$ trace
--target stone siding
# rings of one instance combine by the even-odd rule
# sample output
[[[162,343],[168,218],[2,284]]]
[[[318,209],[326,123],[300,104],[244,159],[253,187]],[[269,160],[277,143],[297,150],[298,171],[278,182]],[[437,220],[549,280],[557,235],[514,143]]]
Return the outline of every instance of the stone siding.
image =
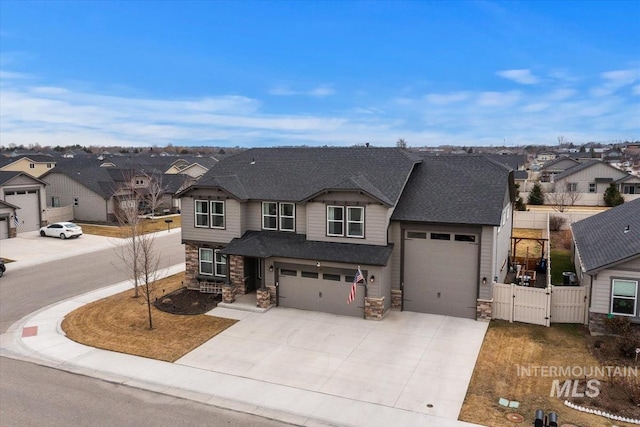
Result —
[[[275,307],[276,305],[276,287],[274,286],[267,286],[265,287],[269,290],[270,296],[270,304]]]
[[[231,285],[235,288],[235,293],[238,295],[246,294],[247,290],[244,277],[244,257],[236,255],[229,255],[229,273],[230,281]]]
[[[391,289],[391,309],[394,310],[400,311],[402,308],[402,291],[399,289]]]
[[[198,247],[194,245],[186,243],[185,246],[185,262],[186,266],[185,273],[185,285],[190,289],[199,289],[199,285],[196,276],[199,271],[199,254]]]
[[[384,305],[385,297],[375,298],[377,297],[365,297],[365,319],[370,320],[379,320],[383,318],[384,312]]]
[[[492,309],[493,299],[477,299],[477,314],[476,319],[480,321],[490,321],[492,318]]]
[[[258,308],[262,308],[264,309],[269,308],[271,299],[270,298],[270,291],[265,288],[261,288],[256,291],[257,304],[256,304]]]
[[[607,314],[598,313],[590,312],[589,315],[589,331],[591,335],[605,335],[609,334],[606,323]]]

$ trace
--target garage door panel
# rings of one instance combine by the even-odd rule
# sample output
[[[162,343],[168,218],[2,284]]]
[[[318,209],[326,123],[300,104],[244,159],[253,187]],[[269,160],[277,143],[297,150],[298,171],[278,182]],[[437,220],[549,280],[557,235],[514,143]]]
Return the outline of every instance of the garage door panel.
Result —
[[[342,315],[362,317],[364,314],[364,289],[360,283],[357,289],[356,298],[351,304],[347,304],[347,300],[351,284],[343,281],[336,281],[308,278],[304,278],[299,276],[279,276],[279,305],[285,307],[332,313]]]
[[[17,232],[33,231],[40,228],[40,214],[39,195],[36,190],[22,190],[18,191],[5,192],[5,201],[13,205],[20,207],[16,212],[19,218],[20,223],[17,228]]]
[[[0,239],[7,239],[9,235],[8,233],[9,229],[9,221],[7,217],[3,217],[1,218],[0,219]]]
[[[405,239],[404,266],[405,277],[404,284],[404,306],[405,310],[470,318],[475,318],[476,314],[477,283],[479,247],[477,243],[432,239]]]

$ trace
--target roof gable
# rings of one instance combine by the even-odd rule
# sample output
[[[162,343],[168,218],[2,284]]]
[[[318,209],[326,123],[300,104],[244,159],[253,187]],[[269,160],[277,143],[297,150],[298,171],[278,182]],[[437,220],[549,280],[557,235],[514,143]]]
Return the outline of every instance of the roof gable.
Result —
[[[242,200],[266,200],[303,201],[326,190],[345,190],[362,191],[390,206],[395,204],[399,198],[405,183],[414,166],[420,159],[403,150],[396,148],[371,148],[359,147],[343,148],[329,147],[317,148],[273,148],[251,149],[223,159],[206,173],[194,186],[199,188],[206,187],[217,187],[229,192]]]
[[[574,174],[585,170],[590,168],[599,166],[603,166],[610,169],[612,173],[616,172],[621,175],[627,173],[612,166],[607,163],[597,160],[589,160],[570,168],[559,174],[555,175],[554,180],[556,182]]]

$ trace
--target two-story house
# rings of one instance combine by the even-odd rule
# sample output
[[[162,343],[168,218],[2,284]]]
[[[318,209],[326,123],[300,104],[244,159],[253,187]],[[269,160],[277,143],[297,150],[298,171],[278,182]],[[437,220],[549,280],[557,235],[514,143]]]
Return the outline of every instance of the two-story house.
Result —
[[[186,254],[186,281],[189,288],[207,291],[224,285],[236,295],[267,288],[273,305],[378,319],[391,308],[475,318],[478,299],[490,298],[492,281],[502,280],[506,273],[512,214],[513,176],[508,168],[481,156],[420,156],[398,148],[357,148],[285,148],[251,149],[222,160],[193,185],[180,193],[182,209],[182,236]],[[358,267],[366,280],[358,284],[355,301],[348,305],[347,298]]]

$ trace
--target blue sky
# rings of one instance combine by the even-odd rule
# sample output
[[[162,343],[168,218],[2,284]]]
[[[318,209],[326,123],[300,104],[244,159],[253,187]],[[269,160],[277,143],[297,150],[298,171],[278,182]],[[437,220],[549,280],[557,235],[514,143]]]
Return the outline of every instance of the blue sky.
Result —
[[[556,144],[559,136],[575,143],[640,140],[640,2],[592,1],[449,1],[393,2],[299,1],[209,1],[187,2],[117,1],[42,2],[1,0],[0,9],[0,144],[55,145],[195,146],[352,145],[367,142],[380,146],[392,146],[401,137],[411,146]]]

